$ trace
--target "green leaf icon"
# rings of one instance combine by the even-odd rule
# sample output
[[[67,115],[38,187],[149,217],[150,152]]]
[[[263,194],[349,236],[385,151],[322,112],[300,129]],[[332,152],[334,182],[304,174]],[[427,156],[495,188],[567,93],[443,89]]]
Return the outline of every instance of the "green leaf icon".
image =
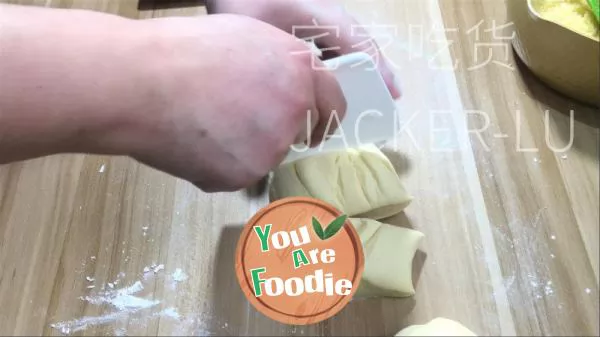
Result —
[[[318,220],[314,217],[313,216],[312,221],[313,228],[315,232],[320,239],[324,240],[324,232],[321,225]]]
[[[330,223],[326,228],[324,234],[324,239],[327,239],[333,237],[343,226],[347,217],[347,215],[342,215],[337,218]]]
[[[589,0],[587,1],[598,23],[600,23],[600,2],[597,0]]]

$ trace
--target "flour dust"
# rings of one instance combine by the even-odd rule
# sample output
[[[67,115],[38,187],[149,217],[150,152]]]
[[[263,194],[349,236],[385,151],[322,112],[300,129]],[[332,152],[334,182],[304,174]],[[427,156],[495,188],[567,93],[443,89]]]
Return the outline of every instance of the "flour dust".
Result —
[[[164,304],[160,299],[153,298],[151,294],[153,289],[148,290],[149,295],[141,294],[146,290],[147,284],[153,277],[160,274],[165,268],[164,264],[154,265],[143,268],[143,278],[130,284],[121,286],[126,273],[119,273],[118,278],[103,285],[98,285],[99,290],[88,295],[79,297],[79,299],[93,306],[104,306],[110,309],[107,313],[97,316],[86,316],[75,319],[57,322],[49,325],[54,329],[65,335],[82,332],[90,328],[121,323],[136,328],[143,328],[158,318],[173,320],[180,323],[184,323],[190,319],[182,316],[175,307],[169,307],[163,308]],[[166,276],[170,289],[175,291],[179,284],[187,280],[188,276],[182,269],[178,268],[171,274]],[[85,275],[86,289],[96,289],[95,278]],[[127,329],[114,327],[113,335],[118,336],[127,336]],[[199,322],[195,317],[194,322],[196,326],[204,326]],[[184,328],[186,324],[177,324]]]

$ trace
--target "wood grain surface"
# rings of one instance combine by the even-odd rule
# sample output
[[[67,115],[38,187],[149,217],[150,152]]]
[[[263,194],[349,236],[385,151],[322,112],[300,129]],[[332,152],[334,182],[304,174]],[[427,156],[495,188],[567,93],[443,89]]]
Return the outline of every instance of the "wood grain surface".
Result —
[[[234,251],[243,225],[269,199],[261,189],[231,193],[204,194],[189,184],[125,158],[82,155],[55,156],[0,166],[0,335],[364,335],[391,336],[410,324],[422,324],[438,316],[455,319],[479,335],[599,335],[599,110],[581,105],[552,91],[530,74],[515,58],[509,44],[510,28],[503,0],[344,0],[345,5],[379,40],[401,80],[403,90],[400,137],[389,144],[386,151],[415,200],[404,213],[385,222],[420,230],[426,235],[415,259],[415,296],[409,298],[354,300],[336,317],[312,326],[286,326],[272,321],[256,311],[244,297],[235,278]],[[21,0],[1,2],[104,11],[138,19],[178,15],[205,15],[204,7],[193,3],[181,8],[159,8],[148,3],[139,11],[137,0]]]

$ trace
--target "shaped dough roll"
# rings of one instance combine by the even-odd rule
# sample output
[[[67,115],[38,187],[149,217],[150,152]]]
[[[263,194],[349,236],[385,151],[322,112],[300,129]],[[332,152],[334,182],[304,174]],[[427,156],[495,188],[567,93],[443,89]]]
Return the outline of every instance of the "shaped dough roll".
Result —
[[[395,336],[477,336],[472,332],[461,324],[455,321],[446,318],[438,317],[422,325],[412,325],[398,332]]]
[[[374,145],[367,145],[362,147],[318,155],[306,158],[281,166],[274,170],[270,186],[269,194],[271,202],[285,197],[302,196],[317,198],[331,204],[350,217],[372,218],[377,220],[389,217],[401,212],[414,199],[406,191],[389,159]]]
[[[355,295],[356,298],[367,297],[408,297],[415,293],[412,277],[413,261],[418,246],[425,234],[415,230],[394,226],[369,219],[359,218],[351,218],[350,220],[358,233],[362,243],[365,256],[365,266],[361,281]]]

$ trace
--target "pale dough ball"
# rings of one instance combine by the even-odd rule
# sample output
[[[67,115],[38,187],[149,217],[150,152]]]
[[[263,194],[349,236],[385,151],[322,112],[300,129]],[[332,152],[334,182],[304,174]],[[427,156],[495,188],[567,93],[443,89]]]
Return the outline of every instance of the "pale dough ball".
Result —
[[[365,266],[361,281],[354,298],[369,297],[405,297],[413,295],[415,291],[412,278],[413,260],[419,244],[425,234],[418,231],[382,223],[375,220],[360,218],[349,218],[358,233],[363,247],[365,259]]]
[[[269,192],[271,202],[287,197],[298,196],[304,196],[316,198],[329,203],[350,217],[359,217],[375,219],[387,218],[401,212],[412,201],[412,197],[406,191],[389,159],[374,145],[368,145],[362,147],[322,154],[298,160],[279,167],[273,171]]]
[[[446,318],[438,317],[422,325],[412,325],[398,332],[395,336],[475,336],[477,335],[461,324],[455,321]]]

